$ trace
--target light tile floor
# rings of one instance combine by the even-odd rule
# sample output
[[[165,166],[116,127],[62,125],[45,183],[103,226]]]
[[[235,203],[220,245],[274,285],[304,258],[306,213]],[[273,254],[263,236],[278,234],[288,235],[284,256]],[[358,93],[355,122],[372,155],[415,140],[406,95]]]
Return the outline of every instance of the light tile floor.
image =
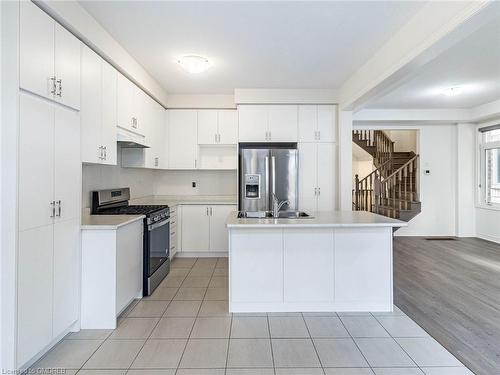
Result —
[[[404,375],[408,374],[447,375],[473,374],[421,328],[396,307],[392,313],[293,313],[229,314],[227,258],[178,258],[173,261],[171,272],[152,296],[132,303],[121,316],[116,330],[87,330],[70,334],[37,363],[34,368],[65,368],[70,375],[284,375]]]

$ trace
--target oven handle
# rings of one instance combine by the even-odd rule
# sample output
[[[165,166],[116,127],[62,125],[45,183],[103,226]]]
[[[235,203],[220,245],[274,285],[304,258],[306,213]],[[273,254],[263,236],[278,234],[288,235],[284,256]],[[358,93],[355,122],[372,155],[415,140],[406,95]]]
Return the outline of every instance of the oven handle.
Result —
[[[152,224],[148,225],[148,231],[151,231],[158,228],[163,226],[169,223],[170,221],[170,219],[168,219],[166,220]]]

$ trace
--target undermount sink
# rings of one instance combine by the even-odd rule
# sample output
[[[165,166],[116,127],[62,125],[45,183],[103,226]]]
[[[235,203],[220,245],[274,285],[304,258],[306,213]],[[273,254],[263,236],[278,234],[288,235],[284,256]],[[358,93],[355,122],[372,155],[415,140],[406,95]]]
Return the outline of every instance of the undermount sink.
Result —
[[[274,218],[272,211],[238,211],[238,218]],[[289,210],[285,211],[280,211],[277,218],[288,219],[298,219],[313,218],[310,215],[302,211]]]

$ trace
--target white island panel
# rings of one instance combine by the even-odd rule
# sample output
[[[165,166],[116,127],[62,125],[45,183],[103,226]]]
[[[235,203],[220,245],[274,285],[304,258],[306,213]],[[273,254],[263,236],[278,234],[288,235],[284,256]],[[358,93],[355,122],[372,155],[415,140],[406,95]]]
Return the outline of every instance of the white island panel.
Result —
[[[281,229],[252,229],[250,230],[233,230],[230,237],[230,252],[235,248],[237,252],[234,257],[230,257],[230,295],[231,302],[238,303],[242,302],[249,303],[283,303],[283,254],[282,247],[283,235]]]
[[[334,297],[334,246],[334,231],[331,229],[284,229],[284,296],[285,302],[298,303],[305,302],[334,303]]]
[[[342,311],[390,311],[392,307],[392,227],[366,228],[355,229],[335,229],[335,297],[337,308]]]

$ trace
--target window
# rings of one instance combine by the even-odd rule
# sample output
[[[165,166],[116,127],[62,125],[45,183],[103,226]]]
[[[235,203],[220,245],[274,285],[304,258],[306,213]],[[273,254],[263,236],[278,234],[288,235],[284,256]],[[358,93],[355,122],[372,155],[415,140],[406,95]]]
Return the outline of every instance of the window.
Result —
[[[500,209],[500,125],[496,125],[480,129],[481,135],[481,144],[480,149],[481,155],[481,196],[482,194],[481,203],[493,206],[498,206]]]

